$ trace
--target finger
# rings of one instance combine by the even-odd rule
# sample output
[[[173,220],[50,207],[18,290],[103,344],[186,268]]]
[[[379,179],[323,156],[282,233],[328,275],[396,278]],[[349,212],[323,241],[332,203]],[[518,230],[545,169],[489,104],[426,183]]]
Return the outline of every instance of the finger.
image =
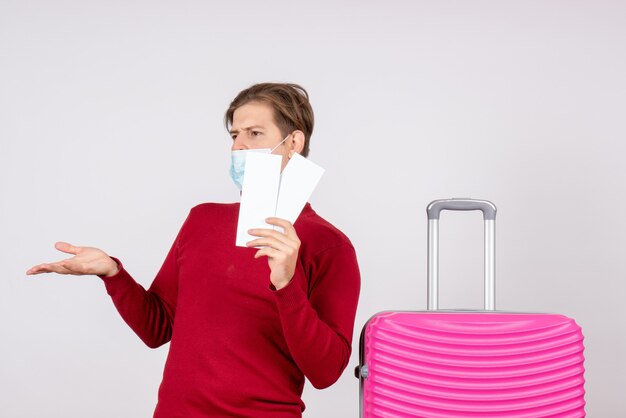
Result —
[[[54,247],[58,250],[66,253],[75,255],[79,253],[82,249],[81,247],[77,247],[70,244],[66,242],[57,242]]]
[[[297,235],[296,231],[292,223],[286,220],[279,218],[274,217],[270,217],[266,219],[266,223],[280,227],[283,229],[285,235],[286,235],[295,241],[299,242],[299,239]]]
[[[35,274],[46,273],[50,272],[49,267],[50,263],[43,263],[38,265],[34,266],[27,270],[26,274],[30,275],[31,274]]]
[[[285,231],[291,230],[295,231],[294,227],[293,227],[292,223],[284,219],[275,217],[270,217],[265,220],[267,224],[269,224],[282,227]]]
[[[282,254],[281,252],[270,247],[265,247],[256,252],[254,258],[257,259],[264,256],[268,256],[270,258],[277,258]]]
[[[269,239],[274,239],[284,243],[284,244],[288,245],[293,248],[296,248],[298,244],[297,237],[294,239],[281,232],[269,229],[252,229],[247,232],[251,235]]]
[[[71,274],[75,274],[74,272],[62,265],[57,263],[50,263],[46,264],[41,264],[32,268],[27,271],[27,274],[30,275],[45,273]]]
[[[287,253],[289,253],[294,250],[294,247],[290,246],[282,241],[271,238],[261,238],[253,240],[245,244],[249,247],[268,247]]]
[[[43,266],[45,265],[36,265],[27,270],[26,273],[28,275],[39,274],[43,272]]]

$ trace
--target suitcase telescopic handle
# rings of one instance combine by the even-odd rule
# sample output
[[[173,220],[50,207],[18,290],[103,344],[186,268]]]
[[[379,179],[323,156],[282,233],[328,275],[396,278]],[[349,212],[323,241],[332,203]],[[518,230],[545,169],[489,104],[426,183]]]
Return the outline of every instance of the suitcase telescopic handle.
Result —
[[[495,219],[497,210],[495,205],[490,201],[465,198],[455,198],[432,201],[427,207],[428,223],[428,287],[427,310],[439,310],[438,298],[439,294],[439,218],[442,210],[464,211],[479,210],[483,212],[484,226],[484,310],[495,310]]]

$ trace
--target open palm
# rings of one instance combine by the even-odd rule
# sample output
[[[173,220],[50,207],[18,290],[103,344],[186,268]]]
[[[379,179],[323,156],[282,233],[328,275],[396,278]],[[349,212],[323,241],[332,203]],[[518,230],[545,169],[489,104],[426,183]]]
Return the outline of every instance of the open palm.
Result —
[[[58,242],[54,245],[56,249],[65,253],[75,255],[72,257],[56,262],[39,264],[30,268],[25,274],[31,275],[43,273],[52,273],[76,275],[94,275],[111,276],[117,273],[119,268],[116,262],[103,251],[97,248],[89,247],[78,247],[65,242]]]

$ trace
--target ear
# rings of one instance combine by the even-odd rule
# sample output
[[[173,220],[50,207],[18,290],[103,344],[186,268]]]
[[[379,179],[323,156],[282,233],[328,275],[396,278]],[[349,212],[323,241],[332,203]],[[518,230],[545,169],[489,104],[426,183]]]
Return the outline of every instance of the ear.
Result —
[[[292,137],[289,143],[289,159],[296,153],[301,154],[304,147],[305,141],[305,136],[303,132],[298,130],[292,132]]]

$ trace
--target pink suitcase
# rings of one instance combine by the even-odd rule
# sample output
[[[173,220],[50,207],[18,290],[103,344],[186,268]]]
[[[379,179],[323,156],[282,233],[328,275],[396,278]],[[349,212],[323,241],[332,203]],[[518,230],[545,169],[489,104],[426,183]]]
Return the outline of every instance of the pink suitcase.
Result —
[[[361,333],[360,350],[360,363],[355,372],[360,381],[360,418],[382,417],[389,418],[424,417],[431,418],[499,417],[504,418],[585,417],[583,336],[580,327],[570,318],[557,314],[513,313],[495,310],[495,206],[489,201],[466,199],[435,200],[428,207],[428,310],[419,312],[388,311],[376,314],[366,323]],[[438,310],[438,223],[441,210],[482,210],[485,223],[485,309],[481,311],[458,311]]]

